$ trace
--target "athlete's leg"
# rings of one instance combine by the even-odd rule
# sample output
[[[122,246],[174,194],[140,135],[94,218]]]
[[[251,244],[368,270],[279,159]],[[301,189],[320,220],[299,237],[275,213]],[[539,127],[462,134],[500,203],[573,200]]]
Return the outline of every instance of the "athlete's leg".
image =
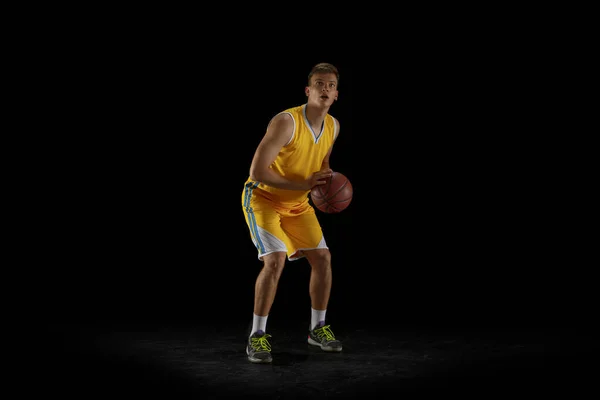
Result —
[[[329,249],[325,248],[320,249],[306,250],[303,252],[310,265],[311,269],[309,287],[309,292],[311,300],[311,307],[315,310],[326,310],[327,308],[330,296],[332,284],[332,279],[331,256]]]
[[[311,267],[310,284],[311,310],[311,320],[309,328],[308,343],[315,346],[319,346],[323,350],[329,352],[338,352],[342,351],[342,342],[336,338],[329,324],[326,324],[325,318],[331,291],[332,281],[331,255],[328,249],[321,248],[312,250],[305,250],[304,254],[308,261]]]
[[[286,252],[282,252],[280,251],[267,254],[262,257],[263,262],[263,266],[256,280],[255,287],[254,312],[255,315],[264,317],[268,316],[274,301],[277,289],[278,283],[285,265],[286,257]]]

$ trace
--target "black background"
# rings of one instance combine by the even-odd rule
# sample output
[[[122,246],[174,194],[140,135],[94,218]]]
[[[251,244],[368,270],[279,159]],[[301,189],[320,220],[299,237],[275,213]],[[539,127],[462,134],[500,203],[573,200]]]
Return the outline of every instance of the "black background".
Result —
[[[241,209],[241,194],[253,153],[271,117],[281,110],[303,103],[307,75],[312,65],[326,60],[340,68],[339,100],[330,110],[341,122],[341,133],[332,157],[332,167],[350,177],[355,196],[348,210],[336,215],[319,214],[333,258],[334,280],[328,318],[369,323],[383,318],[404,325],[461,326],[557,326],[585,322],[591,294],[586,266],[578,260],[583,239],[572,226],[580,218],[569,197],[570,181],[564,174],[565,153],[555,133],[563,128],[564,113],[557,114],[544,63],[527,42],[508,49],[489,38],[452,41],[441,36],[426,38],[423,33],[376,50],[376,46],[354,46],[343,56],[330,49],[341,43],[331,43],[312,50],[294,42],[285,45],[240,39],[218,45],[184,40],[165,42],[143,35],[116,38],[59,44],[43,59],[47,69],[37,77],[41,112],[34,115],[45,133],[31,143],[31,151],[40,155],[30,183],[34,192],[28,232],[33,241],[28,251],[39,258],[29,292],[44,319],[67,321],[193,321],[214,325],[223,320],[251,321],[254,283],[260,267]],[[299,260],[286,266],[270,319],[309,319],[308,264]]]

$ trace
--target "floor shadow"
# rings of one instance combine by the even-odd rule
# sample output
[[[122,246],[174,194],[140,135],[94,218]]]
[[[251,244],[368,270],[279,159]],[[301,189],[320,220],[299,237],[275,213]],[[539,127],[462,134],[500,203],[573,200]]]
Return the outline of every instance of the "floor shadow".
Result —
[[[564,332],[530,331],[515,332],[458,330],[448,331],[406,329],[354,330],[340,329],[339,337],[344,339],[344,351],[340,353],[327,353],[307,344],[304,332],[278,327],[273,329],[273,364],[257,365],[249,362],[244,351],[243,338],[236,325],[209,328],[188,324],[179,326],[155,324],[151,326],[56,326],[45,334],[45,339],[54,344],[42,355],[47,362],[46,387],[64,398],[88,398],[94,396],[128,395],[136,397],[157,396],[173,399],[200,395],[204,398],[231,397],[281,398],[347,397],[389,398],[408,393],[486,396],[491,394],[532,393],[560,393],[569,394],[580,393],[592,383],[597,370],[589,367],[584,361],[589,357],[597,359],[599,354],[596,339],[571,336]]]

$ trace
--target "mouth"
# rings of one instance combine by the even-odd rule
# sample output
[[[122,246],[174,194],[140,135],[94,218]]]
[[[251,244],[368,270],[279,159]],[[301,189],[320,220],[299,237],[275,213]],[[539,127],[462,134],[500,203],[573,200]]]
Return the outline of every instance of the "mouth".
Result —
[[[326,95],[321,95],[320,98],[326,100],[330,98]]]

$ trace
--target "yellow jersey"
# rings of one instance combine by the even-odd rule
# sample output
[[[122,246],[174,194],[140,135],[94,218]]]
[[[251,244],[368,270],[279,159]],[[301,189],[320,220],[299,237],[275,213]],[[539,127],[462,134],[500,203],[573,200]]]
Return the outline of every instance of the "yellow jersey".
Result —
[[[323,160],[334,142],[339,130],[337,122],[330,114],[326,115],[320,131],[314,132],[306,116],[306,104],[299,106],[293,107],[280,112],[289,114],[293,118],[294,127],[292,136],[288,143],[283,146],[277,157],[270,167],[279,174],[290,180],[300,181],[305,180],[314,173],[320,170]],[[253,181],[249,177],[245,183],[245,187],[253,187],[253,195],[261,196],[283,205],[287,204],[292,205],[306,201],[311,190],[294,190],[274,188],[262,183]]]

